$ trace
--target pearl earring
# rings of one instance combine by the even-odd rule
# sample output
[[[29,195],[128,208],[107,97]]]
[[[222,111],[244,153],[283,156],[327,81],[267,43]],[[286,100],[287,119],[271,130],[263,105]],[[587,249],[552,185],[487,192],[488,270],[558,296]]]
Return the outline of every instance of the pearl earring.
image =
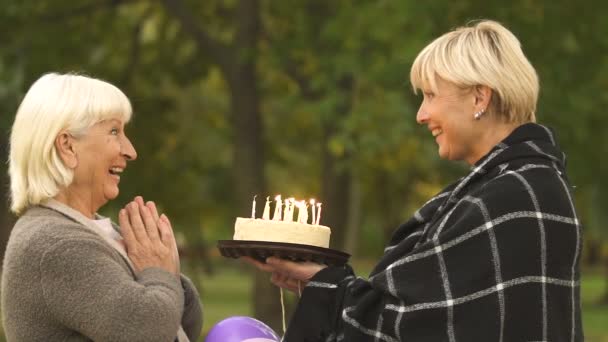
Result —
[[[475,120],[479,120],[484,113],[485,113],[485,109],[482,109],[474,114],[474,118]]]

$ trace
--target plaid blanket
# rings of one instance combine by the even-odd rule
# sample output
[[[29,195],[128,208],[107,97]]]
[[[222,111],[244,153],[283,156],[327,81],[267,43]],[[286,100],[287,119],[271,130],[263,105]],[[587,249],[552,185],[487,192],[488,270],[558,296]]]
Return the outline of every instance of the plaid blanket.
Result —
[[[576,214],[565,170],[565,156],[559,149],[550,130],[538,124],[526,124],[521,126],[477,163],[467,175],[445,189],[416,211],[413,217],[397,229],[383,255],[367,280],[355,277],[350,267],[329,267],[318,273],[307,286],[291,319],[284,341],[467,341],[583,341],[580,304],[579,261],[581,250],[581,227]]]

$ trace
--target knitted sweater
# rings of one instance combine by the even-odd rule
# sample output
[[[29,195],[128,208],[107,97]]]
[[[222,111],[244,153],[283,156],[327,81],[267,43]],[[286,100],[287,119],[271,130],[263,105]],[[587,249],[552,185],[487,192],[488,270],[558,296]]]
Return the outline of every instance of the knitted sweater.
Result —
[[[127,256],[112,245],[116,243],[103,236],[92,222],[74,210],[55,201],[45,206],[32,207],[17,221],[11,233],[4,258],[1,287],[2,317],[7,341],[156,341],[163,342],[174,341],[181,334],[180,340],[196,340],[200,334],[202,323],[202,312],[197,291],[189,279],[182,275],[181,281],[172,274],[159,268],[147,268],[136,275]]]

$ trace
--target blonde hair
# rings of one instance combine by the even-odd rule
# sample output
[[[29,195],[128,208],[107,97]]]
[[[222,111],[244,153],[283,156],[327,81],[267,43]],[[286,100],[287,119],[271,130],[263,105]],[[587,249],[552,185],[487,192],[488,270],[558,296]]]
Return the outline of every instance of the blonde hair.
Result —
[[[60,132],[65,131],[75,136],[83,136],[91,126],[101,121],[117,118],[126,122],[130,120],[132,112],[131,104],[123,92],[113,85],[101,80],[80,75],[49,73],[39,78],[29,89],[19,107],[11,130],[9,160],[9,171],[11,187],[11,210],[18,215],[30,206],[38,204],[57,195],[59,191],[72,183],[73,171],[64,165],[56,150],[55,141]]]
[[[535,70],[523,53],[518,39],[507,29],[499,23],[491,20],[478,21],[470,26],[458,28],[439,37],[422,50],[413,63],[410,74],[410,81],[415,92],[419,89],[430,89],[437,93],[437,76],[464,89],[482,85],[487,86],[493,90],[492,98],[487,111],[492,115],[496,115],[505,121],[515,123],[536,122],[535,113],[539,90],[539,81]]]

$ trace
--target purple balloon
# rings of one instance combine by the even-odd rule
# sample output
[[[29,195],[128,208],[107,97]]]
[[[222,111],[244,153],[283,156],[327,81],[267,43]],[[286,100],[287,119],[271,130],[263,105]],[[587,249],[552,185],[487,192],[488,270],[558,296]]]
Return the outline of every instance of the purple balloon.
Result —
[[[244,316],[234,316],[225,319],[213,326],[206,338],[204,342],[278,342],[281,340],[278,336],[272,329],[262,322],[253,318]]]

